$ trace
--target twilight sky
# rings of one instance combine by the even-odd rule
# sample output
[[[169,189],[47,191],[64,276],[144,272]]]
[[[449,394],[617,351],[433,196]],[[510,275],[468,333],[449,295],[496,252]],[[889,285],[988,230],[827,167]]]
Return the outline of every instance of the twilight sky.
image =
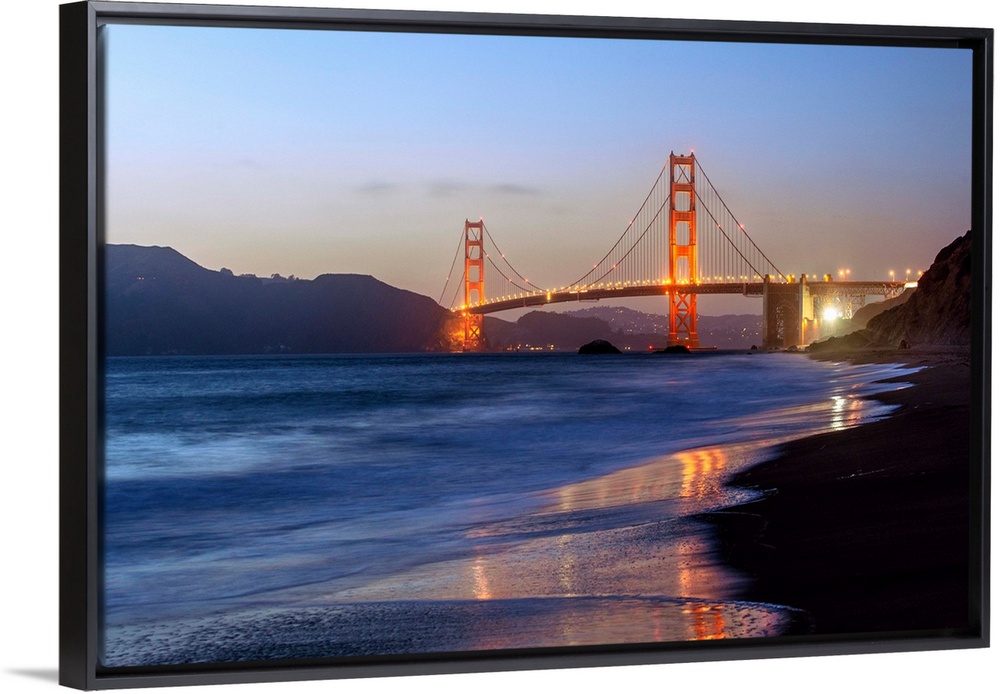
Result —
[[[107,242],[170,246],[203,266],[267,276],[275,272],[309,278],[328,272],[367,273],[393,285],[439,298],[466,218],[483,218],[510,261],[535,284],[555,287],[577,278],[609,250],[641,203],[670,152],[695,151],[706,173],[758,245],[786,272],[817,274],[851,268],[851,278],[887,278],[889,270],[925,269],[938,251],[970,226],[971,54],[960,50],[393,34],[114,25],[107,28]]]

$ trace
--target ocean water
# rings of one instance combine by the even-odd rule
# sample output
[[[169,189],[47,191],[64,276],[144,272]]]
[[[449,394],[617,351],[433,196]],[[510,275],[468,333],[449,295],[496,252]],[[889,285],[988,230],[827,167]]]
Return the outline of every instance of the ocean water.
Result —
[[[586,357],[573,354],[379,355],[111,358],[105,364],[103,535],[103,617],[107,666],[183,661],[163,634],[185,632],[194,640],[208,615],[215,633],[238,614],[266,621],[285,609],[329,619],[331,606],[371,624],[405,603],[425,622],[427,605],[439,605],[436,620],[486,609],[471,602],[492,597],[516,598],[519,630],[532,615],[549,614],[564,597],[576,600],[565,623],[593,624],[593,610],[628,624],[632,608],[649,614],[643,595],[685,615],[697,613],[686,600],[711,598],[721,581],[686,569],[681,583],[658,585],[654,573],[621,566],[630,547],[648,547],[650,528],[657,528],[657,548],[674,532],[674,555],[684,547],[682,518],[740,501],[746,493],[726,488],[719,480],[760,459],[774,443],[819,431],[849,427],[890,411],[864,396],[892,387],[872,382],[905,372],[891,365],[856,366],[816,362],[800,355],[723,353]],[[339,646],[290,654],[363,654],[534,645],[492,628],[488,640],[466,627],[439,641],[373,642],[340,634]],[[615,571],[592,567],[611,547],[616,551]],[[711,489],[691,482],[690,470],[714,475]],[[705,608],[727,613],[741,606],[722,600]],[[561,644],[565,631],[538,639],[540,645]],[[487,569],[494,577],[492,593],[483,589]],[[566,547],[574,547],[574,567],[567,568]],[[209,657],[240,660],[237,650]],[[285,651],[263,652],[262,658],[289,656]],[[619,600],[633,601],[595,604],[581,599]],[[520,575],[499,579],[516,564]],[[677,485],[663,487],[677,469]],[[591,638],[614,639],[615,630]]]

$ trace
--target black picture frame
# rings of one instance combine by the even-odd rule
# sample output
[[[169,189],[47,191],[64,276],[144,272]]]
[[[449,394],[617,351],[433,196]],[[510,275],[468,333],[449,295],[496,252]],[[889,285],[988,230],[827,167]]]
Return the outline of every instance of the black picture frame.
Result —
[[[775,23],[391,11],[98,2],[76,2],[60,7],[60,683],[74,688],[91,689],[285,681],[700,661],[988,647],[989,643],[988,549],[989,533],[990,293],[989,289],[992,216],[992,30],[893,26],[848,26]],[[706,644],[680,643],[657,647],[600,647],[539,652],[451,654],[339,664],[325,661],[234,664],[124,670],[102,669],[98,662],[98,588],[101,577],[99,537],[101,492],[100,451],[102,206],[100,93],[102,80],[96,29],[104,22],[198,25],[419,31],[705,40],[967,48],[973,53],[973,183],[974,275],[972,360],[977,379],[973,380],[971,545],[970,628],[959,632],[883,635],[875,639],[851,637]]]

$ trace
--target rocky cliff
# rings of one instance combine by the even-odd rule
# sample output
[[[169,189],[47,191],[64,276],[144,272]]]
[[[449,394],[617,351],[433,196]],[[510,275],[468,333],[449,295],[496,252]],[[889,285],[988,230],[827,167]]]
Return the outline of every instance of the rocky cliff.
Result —
[[[911,296],[905,302],[883,311],[870,319],[865,328],[840,338],[834,338],[812,345],[809,350],[821,352],[829,350],[927,345],[970,345],[971,335],[972,268],[971,248],[972,241],[971,230],[941,250],[928,270],[923,274]]]
[[[849,322],[854,325],[854,329],[866,327],[868,323],[871,319],[887,310],[906,303],[915,291],[915,288],[907,288],[901,295],[891,298],[867,304],[855,311]]]
[[[922,276],[915,291],[908,301],[873,317],[866,326],[875,342],[894,346],[905,340],[910,345],[928,344],[951,345],[970,344],[972,283],[971,232],[967,232],[940,251],[929,269]]]

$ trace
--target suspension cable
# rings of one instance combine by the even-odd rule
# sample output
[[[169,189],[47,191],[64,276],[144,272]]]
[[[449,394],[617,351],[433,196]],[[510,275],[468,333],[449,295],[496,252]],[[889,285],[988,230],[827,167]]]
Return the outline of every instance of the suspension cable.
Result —
[[[633,225],[661,181],[664,171],[666,171],[668,164],[664,165],[646,197],[624,231],[601,260],[593,267],[595,269],[608,259],[617,246],[625,237]],[[578,285],[584,281],[594,270],[590,270],[581,277],[576,282],[571,282],[568,286]]]
[[[660,214],[669,201],[669,199],[665,199],[643,231],[624,255],[601,276],[596,278],[586,285],[589,288],[612,273],[622,261],[626,259],[650,230]],[[572,284],[580,284],[578,282]]]
[[[513,267],[499,248],[489,232],[485,224],[483,224],[483,229],[485,234],[510,270],[521,280],[526,284],[544,293],[546,290],[532,283]],[[491,263],[497,270],[503,276],[511,282],[514,282],[494,264],[491,259]],[[531,291],[526,289],[522,287],[523,291]]]
[[[715,192],[716,196],[726,211],[737,224],[743,234],[760,254],[764,259],[780,276],[785,277],[780,272],[777,267],[763,251],[757,245],[745,230],[722,197],[701,166],[696,158],[699,174],[704,177],[710,188]]]
[[[533,294],[532,290],[520,285],[507,275],[498,267],[489,254],[484,254],[485,259],[489,262],[500,275],[515,287],[525,292],[531,293]],[[515,270],[514,272],[523,280],[524,278],[519,275]],[[533,287],[536,285],[530,285]],[[545,290],[539,290],[544,292]]]
[[[463,243],[465,240],[465,233],[464,230],[458,244],[451,268],[450,269],[447,277],[440,297],[438,301],[438,304],[443,306],[442,302],[452,275],[453,275],[456,263],[462,248]]]

